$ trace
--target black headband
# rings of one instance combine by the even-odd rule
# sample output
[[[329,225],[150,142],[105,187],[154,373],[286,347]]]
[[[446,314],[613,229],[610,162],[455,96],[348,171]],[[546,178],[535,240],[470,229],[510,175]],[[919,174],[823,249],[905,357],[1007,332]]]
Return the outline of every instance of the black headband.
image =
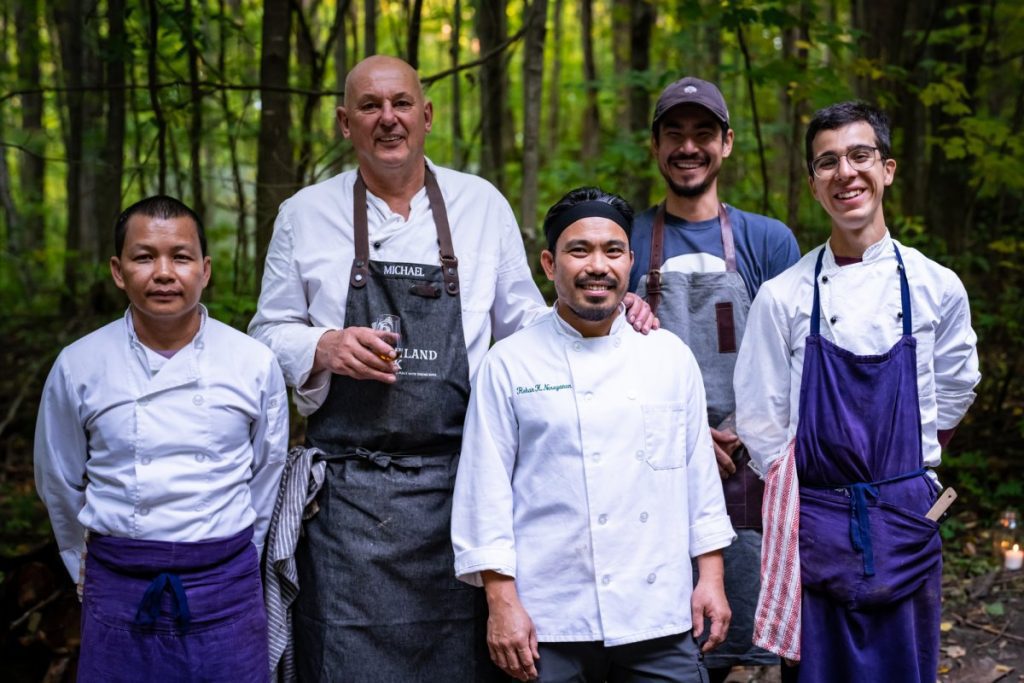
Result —
[[[575,205],[553,217],[547,217],[544,228],[549,250],[553,252],[558,239],[567,228],[580,219],[591,217],[599,217],[608,219],[619,225],[629,237],[631,230],[631,222],[618,210],[607,202],[599,200],[588,200]]]

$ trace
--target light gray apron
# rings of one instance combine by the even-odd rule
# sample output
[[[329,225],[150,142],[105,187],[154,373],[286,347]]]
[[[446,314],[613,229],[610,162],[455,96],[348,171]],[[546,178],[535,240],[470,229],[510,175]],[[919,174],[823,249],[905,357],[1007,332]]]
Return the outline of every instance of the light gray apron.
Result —
[[[751,299],[744,281],[737,268],[735,246],[730,218],[724,203],[718,209],[726,268],[724,272],[663,272],[665,207],[663,202],[656,211],[652,228],[649,270],[646,278],[641,279],[637,294],[645,298],[658,316],[662,327],[675,333],[690,347],[700,367],[706,392],[709,424],[717,429],[735,413],[733,378],[737,353],[745,328]],[[775,656],[752,645],[753,619],[760,583],[760,537],[763,484],[748,466],[749,458],[744,448],[733,454],[738,470],[723,483],[727,509],[740,538],[724,550],[726,594],[734,610],[727,641],[704,658],[708,668],[718,668],[738,663],[776,663]]]
[[[319,512],[306,523],[296,554],[300,589],[294,615],[296,663],[301,681],[389,682],[486,681],[498,671],[490,662],[485,643],[486,606],[481,592],[455,579],[450,534],[451,500],[470,385],[459,294],[458,270],[442,196],[432,172],[427,168],[426,187],[439,238],[441,265],[379,262],[369,260],[365,185],[359,176],[354,189],[355,256],[349,276],[345,326],[369,326],[376,314],[393,313],[401,316],[404,344],[398,381],[392,385],[334,375],[327,400],[308,421],[307,444],[328,453],[326,477],[317,500]]]

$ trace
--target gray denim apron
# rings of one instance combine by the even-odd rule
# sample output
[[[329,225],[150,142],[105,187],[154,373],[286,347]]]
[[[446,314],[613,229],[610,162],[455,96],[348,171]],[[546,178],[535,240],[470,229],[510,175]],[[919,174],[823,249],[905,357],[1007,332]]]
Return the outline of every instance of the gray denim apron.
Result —
[[[451,499],[470,385],[459,294],[458,270],[442,195],[429,167],[424,180],[439,238],[441,265],[378,262],[369,260],[366,186],[359,176],[354,189],[355,251],[346,306],[345,327],[368,326],[377,314],[392,313],[401,316],[404,346],[397,383],[391,385],[334,375],[327,400],[309,419],[306,443],[328,453],[326,477],[317,501],[320,511],[306,523],[296,554],[300,588],[294,615],[296,662],[300,680],[359,682],[484,681],[493,673],[485,643],[486,608],[481,591],[455,580],[450,535]]]
[[[735,413],[733,378],[737,352],[744,332],[751,301],[746,285],[738,270],[731,222],[725,205],[720,203],[718,211],[726,270],[722,272],[660,272],[663,262],[665,207],[663,202],[656,212],[652,228],[650,266],[647,277],[641,279],[637,294],[646,299],[659,318],[662,327],[675,333],[690,347],[700,367],[706,392],[709,424],[717,428]],[[759,590],[761,507],[763,484],[748,466],[749,457],[741,447],[734,456],[738,471],[723,481],[727,510],[740,538],[723,551],[726,568],[725,581],[726,594],[734,610],[727,641],[704,658],[708,668],[717,668],[737,663],[775,663],[778,658],[752,645],[753,619]]]

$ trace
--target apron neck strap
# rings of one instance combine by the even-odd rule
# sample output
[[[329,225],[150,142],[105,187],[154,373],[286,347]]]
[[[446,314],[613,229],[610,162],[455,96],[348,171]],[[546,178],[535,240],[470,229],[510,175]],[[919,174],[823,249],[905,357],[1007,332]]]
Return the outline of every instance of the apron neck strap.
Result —
[[[452,296],[459,295],[458,260],[454,253],[453,243],[443,197],[435,176],[430,167],[425,168],[425,185],[438,236],[440,247],[439,251],[443,278],[446,292]]]
[[[893,246],[897,262],[897,267],[900,280],[903,336],[912,336],[912,314],[908,282],[901,254],[894,241]],[[823,259],[826,248],[823,244],[816,260],[814,275],[814,288],[810,327],[811,335],[816,336],[820,333],[820,310],[819,287],[819,277],[822,269]]]
[[[661,300],[661,269],[664,246],[665,201],[659,204],[653,221],[649,267],[646,284],[647,301],[654,315]],[[724,259],[727,272],[737,272],[735,248],[731,223],[725,203],[718,203],[718,215],[720,223]]]
[[[452,296],[459,295],[458,260],[455,255],[444,200],[434,174],[430,168],[425,166],[425,185],[438,237],[442,275],[447,293]],[[361,174],[358,170],[353,190],[353,221],[355,254],[350,275],[350,287],[359,288],[364,287],[369,277],[369,251],[367,205],[367,189]]]

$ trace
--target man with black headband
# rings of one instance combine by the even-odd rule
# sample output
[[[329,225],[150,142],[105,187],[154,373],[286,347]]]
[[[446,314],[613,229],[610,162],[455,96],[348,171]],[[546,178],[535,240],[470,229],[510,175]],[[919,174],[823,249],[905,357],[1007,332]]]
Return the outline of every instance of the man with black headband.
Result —
[[[700,367],[707,396],[709,421],[730,518],[738,534],[737,542],[725,550],[726,590],[734,616],[728,640],[705,660],[713,683],[723,682],[733,664],[777,664],[777,657],[752,645],[753,618],[758,592],[761,539],[761,501],[764,485],[748,466],[749,458],[733,428],[735,406],[733,378],[737,352],[743,337],[749,307],[761,284],[785,270],[799,259],[799,249],[791,231],[779,221],[722,204],[716,189],[722,162],[731,154],[734,138],[725,101],[716,85],[688,76],[667,86],[658,100],[653,117],[651,147],[666,185],[666,199],[637,217],[633,242],[637,258],[631,274],[630,289],[646,297],[667,329],[677,334],[692,349]]]
[[[590,187],[572,191],[550,209],[544,223],[549,246],[540,259],[558,294],[555,306],[547,315],[491,348],[474,380],[455,490],[452,529],[456,573],[461,580],[485,587],[489,607],[488,644],[494,663],[519,680],[564,681],[706,681],[695,640],[711,619],[708,651],[724,639],[730,616],[723,588],[721,551],[733,538],[716,469],[699,369],[692,354],[676,336],[662,331],[637,335],[624,320],[622,303],[633,258],[628,244],[633,212],[623,199]],[[696,558],[702,577],[694,588],[690,558]]]

